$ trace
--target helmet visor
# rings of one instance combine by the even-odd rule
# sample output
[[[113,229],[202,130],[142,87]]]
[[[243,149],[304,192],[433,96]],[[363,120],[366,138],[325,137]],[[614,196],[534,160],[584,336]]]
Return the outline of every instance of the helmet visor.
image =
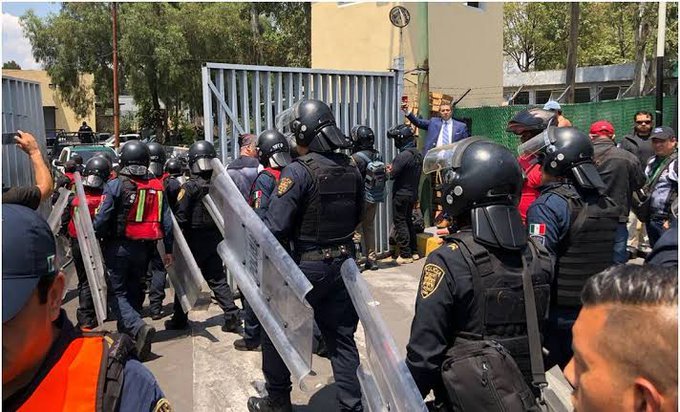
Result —
[[[554,128],[548,128],[541,133],[537,135],[518,146],[518,154],[523,157],[530,156],[534,155],[542,151],[546,148],[552,145],[555,141],[553,136]]]
[[[149,166],[149,171],[157,177],[161,176],[163,173],[163,165],[160,163],[155,162],[151,162]]]
[[[484,139],[480,137],[469,137],[469,138],[444,146],[439,147],[429,150],[423,160],[423,173],[426,174],[432,173],[448,169],[455,169],[461,166],[462,155],[471,144]]]
[[[212,170],[212,166],[211,161],[213,159],[207,158],[199,158],[193,163],[192,167],[192,171],[195,173],[210,171]]]
[[[278,168],[282,168],[286,166],[292,162],[291,156],[289,152],[278,152],[270,156],[269,162],[271,167]]]
[[[147,166],[141,165],[129,165],[124,168],[127,173],[131,175],[138,176],[144,176],[148,173],[148,169]]]
[[[87,187],[96,188],[101,188],[104,184],[104,180],[100,177],[96,175],[88,175],[90,176],[85,176],[83,180],[83,185]]]
[[[275,126],[278,131],[282,133],[290,132],[290,127],[291,122],[297,118],[297,109],[301,101],[297,101],[294,105],[283,111],[278,114],[275,118]]]

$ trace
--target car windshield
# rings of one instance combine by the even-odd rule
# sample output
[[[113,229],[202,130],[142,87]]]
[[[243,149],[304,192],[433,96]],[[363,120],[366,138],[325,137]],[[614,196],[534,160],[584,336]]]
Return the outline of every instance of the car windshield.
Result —
[[[114,161],[114,163],[117,163],[118,157],[112,149],[104,147],[94,148],[90,149],[73,151],[71,156],[76,153],[80,155],[83,159],[83,164],[87,163],[87,161],[93,157],[98,153],[104,153],[108,157]]]

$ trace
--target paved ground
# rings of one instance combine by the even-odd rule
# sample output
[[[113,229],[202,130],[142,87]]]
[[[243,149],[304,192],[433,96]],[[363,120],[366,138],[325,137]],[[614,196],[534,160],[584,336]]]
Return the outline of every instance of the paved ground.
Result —
[[[154,324],[158,332],[152,348],[154,356],[144,364],[154,373],[167,396],[177,411],[222,411],[237,412],[246,411],[247,398],[258,393],[256,387],[264,382],[261,370],[261,352],[239,352],[233,349],[233,341],[240,337],[235,334],[222,332],[220,328],[221,311],[216,304],[211,304],[207,310],[190,312],[191,329],[184,332],[165,331],[162,322],[170,317],[154,322],[147,316],[146,321]],[[397,266],[389,258],[381,263],[381,270],[363,272],[386,323],[403,355],[408,338],[420,273],[425,259],[403,266]],[[320,385],[314,391],[306,392],[294,389],[293,395],[294,411],[309,412],[316,411],[331,412],[337,410],[335,402],[335,392],[330,364],[327,359],[314,356],[313,369],[317,375],[313,381]],[[66,297],[65,307],[71,319],[75,321],[75,311],[77,304],[75,285],[71,284],[71,289]],[[356,335],[357,342],[361,355],[365,354],[363,330],[360,325]],[[169,314],[172,309],[172,289],[168,288],[164,311]],[[115,323],[106,323],[105,328],[115,330]]]

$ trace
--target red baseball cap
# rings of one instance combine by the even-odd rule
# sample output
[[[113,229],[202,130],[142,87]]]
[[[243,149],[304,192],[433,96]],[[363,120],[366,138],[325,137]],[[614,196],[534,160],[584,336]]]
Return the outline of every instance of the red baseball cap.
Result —
[[[590,128],[590,135],[602,135],[604,134],[609,136],[614,135],[615,131],[613,125],[609,122],[605,120],[600,120],[593,123]]]

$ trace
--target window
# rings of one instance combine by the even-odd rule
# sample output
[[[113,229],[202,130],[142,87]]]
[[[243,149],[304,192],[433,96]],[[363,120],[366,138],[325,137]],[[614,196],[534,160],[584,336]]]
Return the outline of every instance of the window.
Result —
[[[478,9],[483,10],[483,7],[481,2],[465,2],[463,4],[469,7],[475,8]]]
[[[575,89],[574,99],[574,103],[583,103],[590,102],[591,98],[590,97],[590,89],[588,88],[579,88]]]
[[[612,100],[616,100],[618,96],[619,92],[619,88],[620,87],[617,86],[613,87],[603,87],[599,95],[599,101]]]
[[[529,104],[529,93],[530,92],[526,91],[525,92],[521,92],[517,94],[517,95],[513,101],[512,104],[519,105],[525,105]]]
[[[549,90],[538,90],[540,91],[536,91],[536,95],[535,100],[536,98],[535,104],[539,104],[540,105],[544,104],[549,100],[551,95],[551,91]]]

